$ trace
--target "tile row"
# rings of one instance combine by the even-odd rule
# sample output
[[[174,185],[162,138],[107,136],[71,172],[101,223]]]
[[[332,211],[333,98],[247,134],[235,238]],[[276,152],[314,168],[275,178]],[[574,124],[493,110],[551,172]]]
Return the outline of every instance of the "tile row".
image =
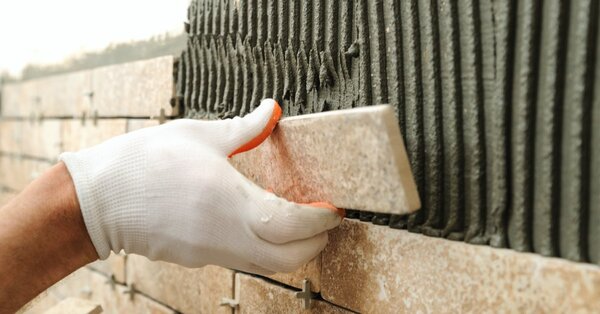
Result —
[[[173,66],[175,61],[172,55],[157,58],[96,68],[92,69],[7,84],[2,87],[2,102],[1,115],[7,117],[65,117],[100,116],[143,117],[158,116],[163,109],[165,115],[177,115],[177,107],[172,105],[175,85],[174,81]]]

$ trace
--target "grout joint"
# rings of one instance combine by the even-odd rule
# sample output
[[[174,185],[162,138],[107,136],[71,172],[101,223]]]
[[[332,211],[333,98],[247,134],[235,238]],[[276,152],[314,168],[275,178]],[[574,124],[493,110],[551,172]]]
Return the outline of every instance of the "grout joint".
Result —
[[[115,290],[116,282],[116,280],[114,274],[111,274],[109,278],[105,281],[105,284],[109,284],[110,285],[112,290]]]

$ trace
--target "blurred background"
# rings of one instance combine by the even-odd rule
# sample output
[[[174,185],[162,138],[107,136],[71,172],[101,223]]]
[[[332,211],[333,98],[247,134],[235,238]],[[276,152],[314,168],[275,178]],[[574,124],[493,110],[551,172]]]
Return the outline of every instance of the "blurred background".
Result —
[[[0,1],[0,80],[8,81],[22,78],[26,79],[94,67],[104,65],[179,53],[185,45],[183,30],[189,0],[150,1],[138,0],[58,0],[52,1],[34,0]]]

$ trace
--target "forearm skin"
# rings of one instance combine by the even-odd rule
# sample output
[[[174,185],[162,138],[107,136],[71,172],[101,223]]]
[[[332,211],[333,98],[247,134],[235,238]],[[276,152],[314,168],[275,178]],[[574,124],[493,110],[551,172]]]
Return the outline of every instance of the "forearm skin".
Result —
[[[0,313],[13,313],[44,290],[79,268],[97,259],[98,255],[90,239],[83,220],[72,180],[66,166],[61,162],[51,168],[25,188],[21,193],[0,209]]]

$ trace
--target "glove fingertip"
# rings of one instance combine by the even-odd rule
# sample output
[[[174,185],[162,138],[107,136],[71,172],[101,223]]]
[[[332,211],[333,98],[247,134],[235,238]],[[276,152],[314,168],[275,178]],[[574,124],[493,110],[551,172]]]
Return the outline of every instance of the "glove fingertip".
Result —
[[[245,143],[241,146],[236,149],[228,155],[228,159],[237,154],[245,152],[254,148],[261,144],[271,133],[275,127],[282,115],[282,110],[280,106],[277,101],[271,99],[262,101],[272,101],[273,107],[270,117],[266,124],[260,133],[249,141]]]
[[[345,216],[345,209],[336,207],[332,204],[328,202],[325,202],[322,201],[318,202],[314,202],[303,204],[308,206],[328,209],[336,213],[339,217],[343,219]]]

